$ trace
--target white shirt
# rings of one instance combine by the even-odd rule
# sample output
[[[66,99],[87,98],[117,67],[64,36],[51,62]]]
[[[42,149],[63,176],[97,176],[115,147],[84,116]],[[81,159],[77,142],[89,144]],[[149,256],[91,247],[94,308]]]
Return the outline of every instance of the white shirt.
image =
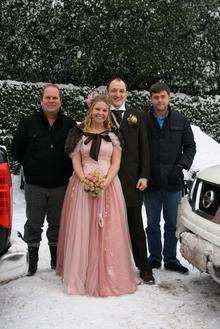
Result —
[[[110,108],[111,112],[113,110],[118,110],[123,112],[122,115],[122,119],[124,115],[124,113],[126,110],[125,106],[125,102],[124,102],[121,107],[117,108],[115,108],[115,107],[111,105]],[[120,125],[119,124],[117,121],[115,116],[113,112],[112,115],[115,125],[116,123],[116,125],[118,129]]]

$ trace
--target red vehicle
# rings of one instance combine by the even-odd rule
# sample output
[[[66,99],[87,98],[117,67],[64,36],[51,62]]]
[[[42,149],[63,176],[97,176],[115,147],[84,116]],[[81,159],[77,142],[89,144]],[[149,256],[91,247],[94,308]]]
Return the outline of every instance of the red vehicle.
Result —
[[[10,246],[10,238],[12,222],[12,184],[10,170],[5,149],[0,146],[0,257],[5,254]]]
[[[27,270],[27,256],[26,245],[21,238],[21,234],[18,232],[12,230],[12,183],[9,165],[7,159],[6,151],[4,147],[0,146],[0,283],[10,282],[10,280],[18,278],[26,274]]]

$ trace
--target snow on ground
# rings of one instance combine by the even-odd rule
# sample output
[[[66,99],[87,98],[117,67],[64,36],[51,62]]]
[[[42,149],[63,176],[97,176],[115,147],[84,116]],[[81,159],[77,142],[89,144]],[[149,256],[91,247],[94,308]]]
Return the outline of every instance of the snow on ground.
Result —
[[[43,240],[40,249],[39,269],[34,277],[23,277],[0,286],[0,329],[7,329],[114,329],[169,329],[220,329],[220,286],[206,274],[201,274],[178,255],[182,262],[191,269],[187,276],[167,271],[163,269],[155,270],[156,286],[139,285],[137,292],[133,294],[117,297],[99,298],[83,296],[68,296],[63,293],[60,279],[49,267],[49,251],[44,231]],[[197,146],[197,153],[193,165],[193,170],[201,169],[213,164],[220,164],[220,145],[206,135],[197,127],[193,127]],[[14,218],[13,223],[14,229],[23,232],[23,227],[25,220],[25,204],[23,192],[19,188],[19,176],[13,176],[14,196]],[[145,212],[143,207],[144,222],[146,226]]]
[[[156,286],[139,285],[137,293],[118,297],[99,298],[83,296],[68,296],[63,293],[60,279],[49,267],[49,253],[45,233],[40,250],[39,270],[34,277],[23,277],[0,286],[0,329],[7,329],[82,329],[155,329],[187,329],[220,329],[220,286],[216,283],[206,274],[201,274],[181,259],[190,269],[190,275],[182,275],[167,271],[163,269],[155,271]],[[25,220],[25,205],[23,192],[19,188],[19,176],[13,176],[14,194],[14,229],[22,231]]]

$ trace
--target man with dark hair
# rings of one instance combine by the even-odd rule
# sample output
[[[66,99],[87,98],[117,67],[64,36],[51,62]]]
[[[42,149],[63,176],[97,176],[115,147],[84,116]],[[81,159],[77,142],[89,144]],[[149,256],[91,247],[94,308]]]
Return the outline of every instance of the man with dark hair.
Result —
[[[147,136],[146,129],[144,126],[144,118],[145,114],[131,107],[125,106],[125,102],[127,97],[127,89],[126,84],[121,78],[115,78],[109,82],[107,88],[108,94],[110,98],[111,106],[112,121],[121,133],[124,140],[124,145],[122,151],[122,157],[119,176],[122,186],[127,208],[128,223],[135,263],[140,272],[140,276],[144,282],[151,284],[155,282],[152,274],[152,269],[149,265],[147,259],[146,237],[143,225],[141,212],[143,200],[143,191],[146,187],[149,174],[149,160]]]
[[[46,215],[48,224],[47,235],[51,256],[51,268],[55,270],[56,264],[56,256],[58,235],[62,205],[66,189],[67,184],[72,173],[72,165],[70,159],[64,150],[65,141],[68,133],[71,128],[76,125],[75,121],[65,115],[61,111],[61,91],[57,85],[49,84],[43,87],[41,98],[41,107],[39,111],[31,116],[23,119],[14,135],[12,146],[12,151],[14,158],[22,164],[24,172],[25,182],[26,213],[27,219],[24,228],[24,239],[28,245],[29,265],[28,276],[34,275],[37,269],[38,257],[38,252],[40,244],[43,224]]]
[[[180,201],[183,187],[183,169],[189,169],[193,161],[196,150],[193,134],[188,120],[185,116],[178,112],[173,110],[169,103],[170,101],[170,90],[168,86],[161,81],[151,86],[150,91],[150,95],[152,106],[148,113],[146,122],[150,151],[150,177],[148,186],[144,193],[144,200],[147,216],[147,234],[149,250],[150,254],[149,261],[153,268],[157,268],[161,267],[162,253],[161,233],[160,229],[161,211],[163,208],[164,226],[164,242],[163,249],[164,267],[168,270],[176,271],[182,273],[187,273],[188,269],[182,265],[176,257],[177,240],[175,235],[176,227],[178,205]]]

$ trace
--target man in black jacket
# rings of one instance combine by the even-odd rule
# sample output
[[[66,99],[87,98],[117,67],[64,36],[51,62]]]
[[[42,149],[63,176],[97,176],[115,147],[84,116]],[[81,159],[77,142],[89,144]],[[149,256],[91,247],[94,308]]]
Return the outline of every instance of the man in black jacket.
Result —
[[[151,86],[150,91],[151,102],[153,106],[148,113],[146,123],[148,134],[150,153],[150,177],[148,186],[144,193],[144,201],[146,209],[148,223],[147,228],[148,245],[150,254],[149,261],[153,268],[157,268],[161,267],[162,253],[161,233],[160,228],[161,211],[163,208],[163,215],[165,223],[164,228],[164,244],[163,248],[164,266],[166,269],[176,271],[182,273],[187,273],[188,269],[182,265],[176,257],[176,252],[177,240],[175,235],[178,205],[180,201],[183,184],[183,169],[189,169],[193,161],[196,150],[193,134],[189,122],[185,116],[178,112],[173,110],[169,104],[170,98],[170,89],[166,84],[159,82]]]
[[[126,203],[127,209],[128,223],[135,263],[140,272],[140,277],[147,283],[154,283],[154,279],[152,274],[152,270],[148,263],[147,258],[146,236],[144,231],[141,212],[143,200],[143,191],[146,187],[149,173],[149,160],[147,136],[146,130],[144,124],[144,118],[145,114],[133,108],[129,108],[125,103],[127,96],[127,90],[126,83],[119,78],[115,78],[107,85],[108,95],[110,96],[112,120],[114,124],[120,131],[124,140],[124,144],[122,150],[122,157],[119,175]]]
[[[72,165],[70,159],[64,150],[64,146],[67,135],[70,129],[76,125],[75,121],[65,115],[61,111],[61,92],[58,86],[53,84],[47,84],[42,88],[41,106],[40,110],[31,116],[23,119],[14,135],[12,146],[12,151],[14,158],[20,162],[23,167],[25,180],[25,188],[26,212],[27,220],[24,227],[24,238],[28,245],[29,265],[28,276],[34,275],[37,269],[38,257],[38,253],[45,216],[47,217],[48,226],[47,235],[51,256],[51,268],[55,270],[56,264],[56,255],[58,235],[61,211],[67,184],[69,179],[72,174]]]

